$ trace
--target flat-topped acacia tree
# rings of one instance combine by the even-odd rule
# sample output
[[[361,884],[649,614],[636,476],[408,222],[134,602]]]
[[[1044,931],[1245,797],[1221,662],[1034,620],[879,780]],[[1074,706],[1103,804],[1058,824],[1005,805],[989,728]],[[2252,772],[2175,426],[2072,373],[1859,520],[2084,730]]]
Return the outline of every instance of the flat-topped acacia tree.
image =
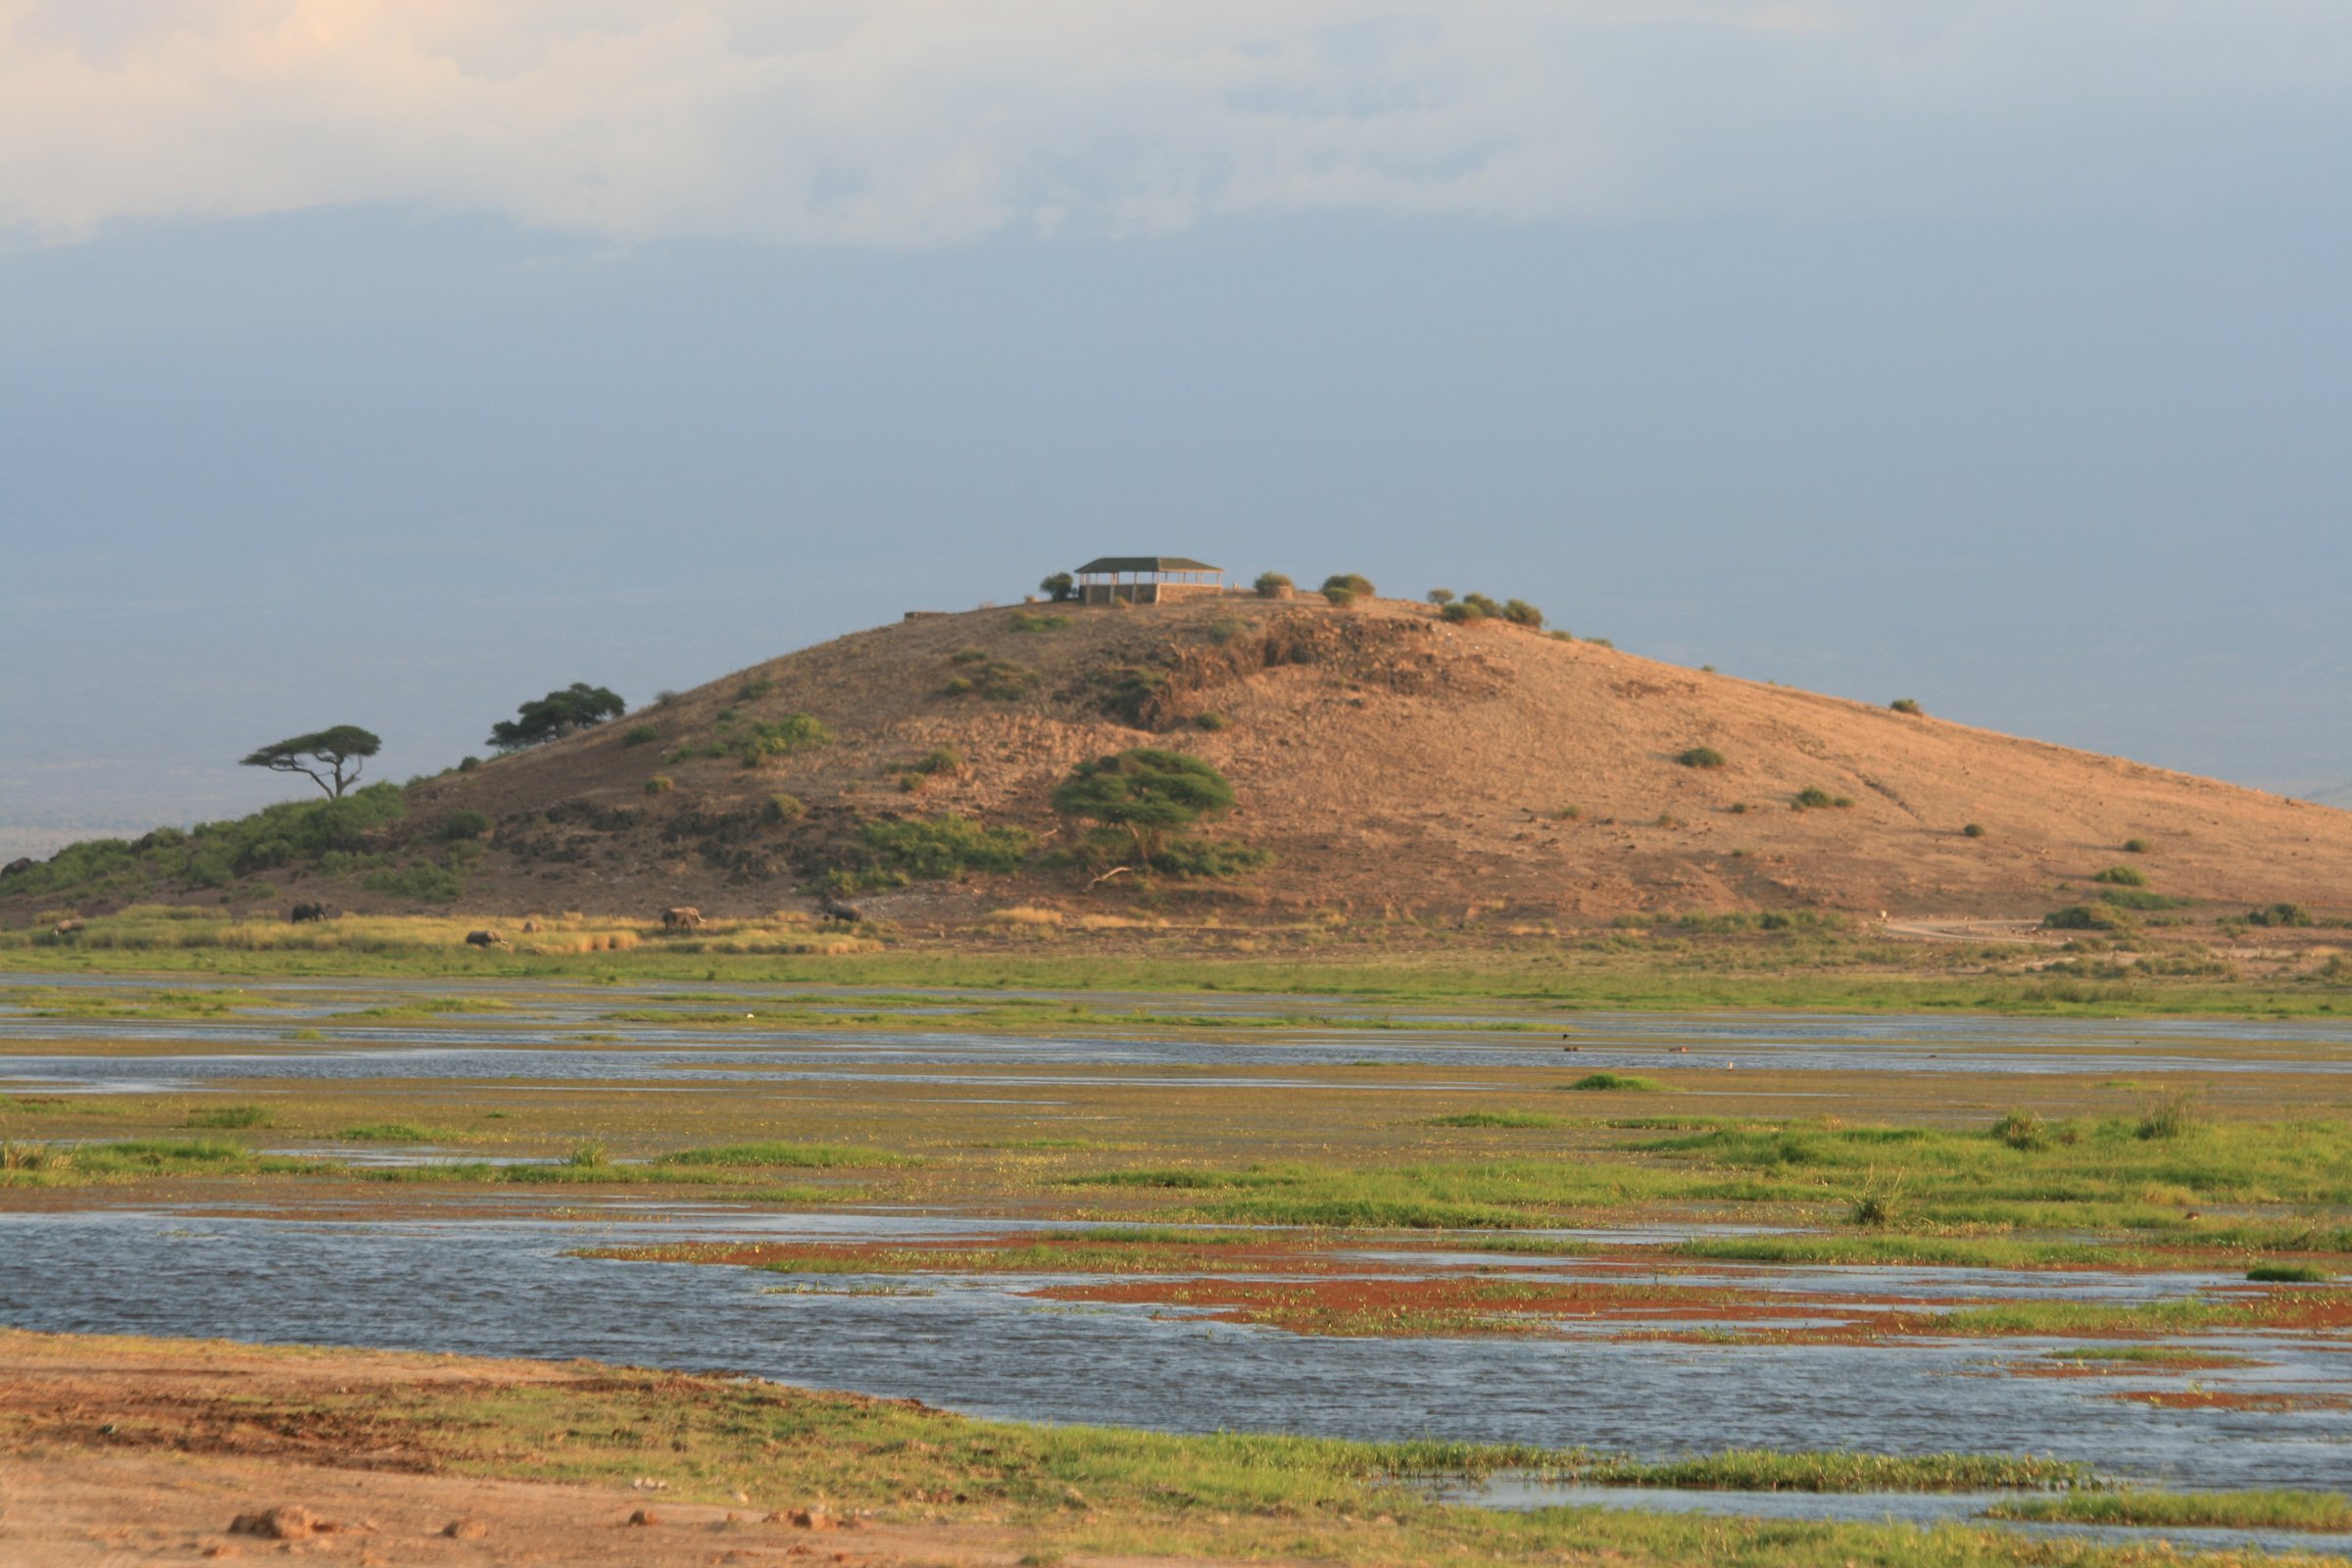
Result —
[[[1124,832],[1134,840],[1139,858],[1148,863],[1158,859],[1169,841],[1199,822],[1224,815],[1235,805],[1233,787],[1209,762],[1187,754],[1152,748],[1137,748],[1080,764],[1054,791],[1051,802],[1057,811]]]
[[[318,732],[293,737],[257,750],[240,760],[241,764],[308,775],[332,799],[340,799],[361,774],[363,760],[377,755],[382,743],[378,736],[357,725],[338,725]]]
[[[505,754],[556,740],[620,715],[627,710],[624,700],[609,689],[576,682],[565,689],[550,692],[545,698],[518,705],[518,718],[494,723],[487,744]]]

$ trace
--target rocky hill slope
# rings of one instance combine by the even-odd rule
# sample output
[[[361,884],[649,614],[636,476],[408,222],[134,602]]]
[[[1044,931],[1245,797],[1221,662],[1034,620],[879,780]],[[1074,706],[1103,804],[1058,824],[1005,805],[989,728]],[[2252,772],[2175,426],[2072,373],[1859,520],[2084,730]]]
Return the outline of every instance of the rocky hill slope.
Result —
[[[736,914],[805,906],[830,884],[887,914],[1077,899],[1091,874],[1056,858],[1080,836],[1048,800],[1077,762],[1138,745],[1180,748],[1230,777],[1239,803],[1216,836],[1271,855],[1271,864],[1236,876],[1123,878],[1082,896],[1111,904],[1143,898],[1276,912],[1327,909],[1360,917],[1605,919],[1624,912],[1788,909],[2020,917],[2119,889],[2225,909],[2289,901],[2330,910],[2352,903],[2352,813],[1886,708],[1678,667],[1498,620],[1450,623],[1416,603],[1225,596],[1131,610],[1038,605],[914,618],[784,656],[568,739],[412,786],[400,820],[368,830],[364,856],[255,872],[278,898],[324,897],[350,908],[401,908],[456,888],[459,908],[644,911],[680,902]],[[875,852],[872,824],[947,817],[1027,832],[1015,868],[927,877],[913,858]],[[153,874],[107,896],[169,898],[188,891]]]

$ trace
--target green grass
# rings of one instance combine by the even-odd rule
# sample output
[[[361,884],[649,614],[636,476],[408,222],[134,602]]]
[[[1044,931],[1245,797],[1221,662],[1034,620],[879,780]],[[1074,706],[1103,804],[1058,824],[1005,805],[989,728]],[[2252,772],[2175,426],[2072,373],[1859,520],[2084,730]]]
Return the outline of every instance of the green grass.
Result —
[[[1570,1091],[1589,1092],[1662,1092],[1665,1086],[1657,1080],[1639,1075],[1620,1074],[1604,1071],[1590,1074],[1562,1087]]]
[[[2192,1493],[2126,1491],[2082,1492],[2004,1499],[1985,1510],[1987,1517],[2013,1520],[2164,1528],[2222,1528],[2352,1534],[2352,1497],[2330,1493],[2277,1491]]]
[[[1310,951],[1226,954],[967,953],[949,950],[716,952],[703,945],[647,945],[630,952],[472,952],[446,931],[447,921],[416,920],[413,939],[399,920],[371,920],[365,931],[253,925],[210,912],[151,911],[94,918],[74,946],[51,946],[35,932],[0,932],[0,970],[203,973],[222,976],[510,977],[639,982],[722,976],[745,983],[1028,990],[1337,996],[1379,1002],[1524,1001],[1607,1010],[1782,1009],[1879,1012],[1989,1012],[2028,1016],[2306,1016],[2341,1010],[2342,988],[2150,974],[2099,981],[1984,973],[1977,954],[1905,951],[1885,958],[1856,937],[1747,933],[1624,950],[1609,933],[1488,951],[1393,955],[1383,934],[1340,931]],[[1868,956],[1869,972],[1846,972]]]
[[[2299,1283],[2324,1284],[2332,1280],[2332,1275],[2325,1269],[2313,1265],[2295,1264],[2260,1264],[2249,1268],[2246,1272],[2248,1282],[2267,1283]]]
[[[198,1108],[186,1117],[186,1125],[191,1128],[229,1130],[269,1127],[272,1118],[269,1107],[247,1104]]]
[[[340,1141],[381,1143],[430,1143],[435,1135],[426,1129],[408,1122],[389,1121],[349,1126],[341,1129],[335,1135]]]
[[[684,1150],[661,1155],[655,1162],[659,1166],[679,1167],[800,1168],[872,1167],[915,1164],[910,1156],[880,1150],[825,1145],[760,1142]]]

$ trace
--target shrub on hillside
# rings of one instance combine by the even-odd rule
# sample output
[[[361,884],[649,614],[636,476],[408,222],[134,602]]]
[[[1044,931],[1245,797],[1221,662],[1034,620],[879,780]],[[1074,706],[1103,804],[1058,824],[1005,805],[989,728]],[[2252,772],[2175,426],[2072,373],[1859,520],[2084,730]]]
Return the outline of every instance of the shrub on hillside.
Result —
[[[674,780],[667,775],[658,774],[648,777],[643,786],[643,792],[649,796],[665,794],[674,790]]]
[[[1676,760],[1687,767],[1706,769],[1722,768],[1727,765],[1725,757],[1717,750],[1703,745],[1690,748],[1678,755]]]
[[[1459,602],[1450,602],[1442,606],[1440,612],[1441,618],[1448,622],[1457,624],[1483,618],[1482,613],[1475,607]]]
[[[1839,808],[1849,808],[1854,804],[1850,798],[1833,794],[1816,786],[1808,786],[1793,797],[1792,805],[1795,809]]]
[[[751,720],[726,738],[726,746],[740,757],[745,767],[753,767],[774,758],[832,744],[835,738],[830,728],[809,714],[794,712],[779,720]]]
[[[1332,574],[1326,578],[1322,586],[1325,591],[1337,588],[1344,589],[1353,596],[1362,597],[1376,597],[1375,585],[1367,578],[1359,573],[1348,572]]]
[[[963,672],[951,678],[943,689],[945,694],[952,697],[978,696],[989,701],[1014,701],[1028,694],[1040,683],[1038,672],[1014,662],[983,656],[977,661],[966,661],[958,654],[956,661]]]
[[[2124,853],[2134,854],[2146,854],[2149,850],[2149,845],[2144,839],[2132,838],[2125,841],[2120,848]]]
[[[807,813],[805,804],[797,797],[788,793],[779,792],[769,796],[763,806],[761,812],[762,820],[770,825],[781,825],[798,819]]]
[[[1524,600],[1513,598],[1506,601],[1501,608],[1502,618],[1514,624],[1540,629],[1544,624],[1544,616],[1541,610]]]
[[[2123,914],[2109,907],[2080,904],[2065,906],[2047,913],[2042,922],[2043,928],[2055,930],[2106,931],[2128,929],[2131,924]]]
[[[1014,871],[1034,846],[1034,835],[1016,826],[986,826],[972,818],[947,814],[929,820],[868,821],[860,826],[859,841],[871,867],[914,878],[948,879],[968,870]]]
[[[1296,585],[1288,575],[1275,571],[1266,571],[1259,574],[1254,581],[1253,590],[1260,597],[1272,599],[1281,597]]]
[[[2141,887],[2147,883],[2146,875],[2138,869],[2130,865],[2116,864],[2104,868],[2094,874],[2092,880],[2098,883],[2126,887]]]
[[[1981,838],[1985,836],[1986,830],[1982,823],[1970,822],[1963,827],[1962,832],[1964,836],[1971,838]]]
[[[2264,927],[2300,927],[2313,925],[2313,919],[2308,909],[2299,904],[2288,902],[2278,902],[2250,911],[2246,918],[2248,924]]]
[[[1062,571],[1050,574],[1041,580],[1039,585],[1040,591],[1046,594],[1053,603],[1067,603],[1076,597],[1076,586],[1074,577],[1070,572]]]
[[[1327,584],[1320,591],[1328,603],[1337,608],[1347,608],[1351,605],[1356,597],[1354,591],[1344,586]]]
[[[1916,700],[1909,698],[1901,698],[1893,701],[1890,705],[1891,710],[1902,713],[1917,715],[1923,712],[1921,706]]]
[[[1066,629],[1071,623],[1069,616],[1058,614],[1040,614],[1015,610],[1006,619],[1009,630],[1020,633],[1048,633]]]
[[[631,728],[623,735],[621,745],[632,748],[656,742],[660,738],[658,729],[653,724],[639,724]]]
[[[483,811],[472,809],[460,809],[449,814],[440,825],[437,836],[446,841],[477,840],[488,832],[493,820]]]
[[[373,872],[365,878],[364,886],[371,892],[432,903],[454,903],[464,892],[464,876],[451,868],[429,863],[418,863],[410,866]]]

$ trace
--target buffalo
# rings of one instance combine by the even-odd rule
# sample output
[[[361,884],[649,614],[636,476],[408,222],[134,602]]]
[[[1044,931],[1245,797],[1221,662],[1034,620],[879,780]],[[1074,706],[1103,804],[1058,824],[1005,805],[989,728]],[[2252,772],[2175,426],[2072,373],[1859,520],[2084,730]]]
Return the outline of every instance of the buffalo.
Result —
[[[290,906],[287,916],[289,923],[304,923],[333,919],[334,911],[324,903],[299,902]]]

